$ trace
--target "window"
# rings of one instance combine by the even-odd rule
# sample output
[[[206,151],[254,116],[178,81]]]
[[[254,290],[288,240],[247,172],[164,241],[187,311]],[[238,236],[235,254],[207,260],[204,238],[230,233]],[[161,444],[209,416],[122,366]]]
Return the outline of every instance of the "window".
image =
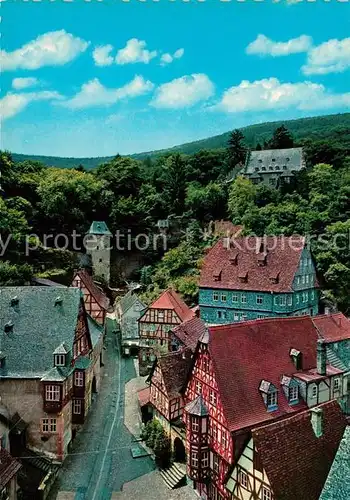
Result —
[[[202,368],[205,373],[208,373],[209,371],[209,359],[205,357],[202,360]]]
[[[248,302],[247,301],[247,298],[245,294],[242,294],[241,298],[241,302],[244,303]]]
[[[56,418],[44,418],[42,419],[41,420],[41,431],[44,433],[55,433],[56,431]]]
[[[234,313],[234,321],[239,321],[239,314],[238,313]]]
[[[74,385],[78,387],[83,387],[84,383],[84,373],[82,372],[78,371],[74,373]]]
[[[288,298],[288,305],[291,306],[292,306],[292,301],[293,303],[292,296],[293,295],[289,295]]]
[[[286,297],[285,295],[281,295],[280,297],[280,301],[279,301],[281,306],[285,306],[286,304]]]
[[[158,319],[160,320],[164,320],[164,311],[158,311]]]
[[[55,366],[65,366],[65,355],[63,354],[57,354],[59,355],[55,355]]]
[[[334,381],[334,391],[339,391],[340,387],[340,380],[339,378],[335,378]]]
[[[99,261],[100,264],[102,262],[102,258],[100,258]]]
[[[213,440],[213,441],[217,441],[217,430],[218,432],[216,424],[213,421],[211,428],[211,433]]]
[[[210,402],[212,405],[216,405],[217,403],[217,396],[215,392],[215,391],[210,390]]]
[[[278,296],[275,296],[274,300],[274,304],[277,305],[278,305]]]
[[[305,275],[302,275],[301,280],[302,284],[305,284]]]
[[[239,483],[246,489],[248,489],[248,477],[246,473],[242,471],[240,471],[239,474]]]
[[[82,401],[80,400],[73,400],[73,414],[81,414],[82,408]]]
[[[296,294],[296,304],[299,304],[299,294]]]
[[[272,407],[277,406],[277,391],[274,391],[267,394],[267,405],[268,407]]]
[[[209,452],[207,451],[203,451],[202,454],[202,466],[203,468],[207,468],[209,465]]]
[[[263,297],[260,295],[259,294],[256,298],[256,303],[258,304],[262,304],[263,302]]]
[[[45,389],[45,397],[46,401],[59,401],[60,399],[60,386],[56,385],[47,385]]]
[[[297,276],[296,281],[298,286],[300,283],[300,276]]]
[[[219,472],[219,468],[220,464],[219,457],[215,454],[213,454],[213,469],[215,473],[218,473]]]
[[[309,282],[309,276],[307,273],[306,278],[306,284],[310,283]]]
[[[295,402],[299,400],[299,395],[298,386],[294,386],[289,388],[289,401],[291,402]]]
[[[198,432],[199,430],[199,418],[195,416],[193,416],[192,419],[192,431],[194,432]]]
[[[222,433],[221,440],[223,448],[226,449],[227,445],[227,434],[225,430],[222,430]]]
[[[221,301],[226,302],[227,299],[227,295],[225,294],[221,294]]]
[[[192,466],[197,468],[198,466],[198,452],[196,451],[192,451],[191,456],[191,464]]]
[[[196,387],[196,392],[197,394],[201,394],[202,389],[202,385],[201,382],[198,381],[197,380],[195,385]]]
[[[271,500],[272,496],[271,495],[271,491],[265,487],[262,487],[262,500]]]
[[[213,292],[213,301],[218,301],[219,297],[219,296],[218,292]]]
[[[232,302],[233,302],[237,303],[238,301],[238,293],[237,295],[236,293],[232,295]]]
[[[316,385],[315,384],[312,388],[312,393],[311,397],[314,398],[316,398],[317,397],[318,389]]]
[[[315,295],[314,291],[311,291],[311,300],[314,300],[315,296]]]
[[[220,319],[222,318],[222,311],[217,311],[217,318]]]
[[[241,321],[245,321],[247,318],[247,314],[241,313]]]

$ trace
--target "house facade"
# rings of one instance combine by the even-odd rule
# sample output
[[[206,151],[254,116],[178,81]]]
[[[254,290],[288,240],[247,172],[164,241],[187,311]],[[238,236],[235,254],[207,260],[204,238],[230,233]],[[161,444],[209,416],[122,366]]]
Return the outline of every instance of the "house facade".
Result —
[[[257,499],[270,500],[319,500],[320,496],[346,428],[346,420],[337,402],[333,400],[317,407],[267,425],[252,430],[250,439],[239,455],[226,483],[226,488],[232,495],[232,500],[253,500]],[[344,474],[342,477],[345,488],[347,482]],[[347,498],[340,496],[336,499]]]
[[[242,175],[250,180],[255,184],[263,183],[271,187],[278,187],[281,183],[285,183],[289,184],[297,172],[305,168],[305,163],[303,150],[300,146],[299,148],[293,148],[268,150],[252,151],[247,153],[246,162]]]
[[[118,300],[115,305],[115,313],[117,322],[119,323],[121,336],[122,350],[125,355],[129,355],[132,349],[138,348],[139,344],[139,327],[138,320],[147,307],[139,298],[136,294],[129,290],[125,295]]]
[[[232,489],[227,489],[227,480],[237,459],[250,441],[253,429],[262,425],[268,425],[335,399],[344,411],[349,400],[350,380],[350,370],[334,367],[327,356],[328,346],[335,338],[339,342],[350,340],[350,323],[343,315],[337,315],[333,319],[335,327],[319,329],[311,316],[276,318],[243,322],[239,324],[210,327],[198,342],[191,369],[184,392],[185,407],[184,418],[186,429],[187,473],[199,495],[207,500],[232,500]]]
[[[184,321],[194,317],[195,313],[186,305],[180,297],[173,289],[169,288],[160,295],[146,310],[139,319],[139,335],[140,339],[139,358],[139,370],[141,376],[149,373],[155,359],[159,353],[166,353],[171,351],[171,343],[170,330]]]
[[[28,287],[1,287],[0,292],[0,309],[2,313],[0,320],[1,352],[1,364],[0,373],[2,401],[12,415],[16,414],[25,423],[23,447],[56,460],[63,460],[67,454],[73,433],[83,422],[91,403],[91,392],[98,389],[103,336],[102,328],[86,313],[81,291],[76,288]]]
[[[107,312],[112,310],[108,297],[105,294],[95,283],[90,275],[84,268],[75,272],[72,282],[72,287],[76,287],[82,290],[84,297],[85,310],[89,315],[97,321],[100,325],[104,325]]]
[[[231,239],[227,238],[218,241],[205,257],[201,272],[199,287],[199,302],[201,319],[210,325],[221,324],[271,317],[292,316],[309,314],[313,316],[318,314],[319,288],[313,259],[303,237],[239,237]]]

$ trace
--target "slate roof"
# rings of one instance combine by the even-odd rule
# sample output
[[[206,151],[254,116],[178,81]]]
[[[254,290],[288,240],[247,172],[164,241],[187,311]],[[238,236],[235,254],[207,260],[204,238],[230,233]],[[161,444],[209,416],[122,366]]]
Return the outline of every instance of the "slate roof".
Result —
[[[281,383],[282,376],[296,376],[309,373],[317,366],[316,353],[316,346],[319,335],[310,316],[299,316],[299,317],[271,318],[249,321],[228,325],[209,327],[208,334],[208,346],[214,369],[216,379],[225,416],[230,430],[233,431],[258,425],[306,408],[306,404],[301,399],[299,404],[290,406],[286,398]],[[271,383],[278,389],[278,410],[271,412],[267,411],[259,389],[262,379]],[[290,355],[291,348],[296,349],[302,353],[302,371],[297,371]],[[335,372],[334,367],[328,366],[328,370]],[[331,338],[332,332],[327,332]]]
[[[105,235],[112,236],[112,234],[109,229],[105,221],[93,221],[89,229],[88,234],[101,235]]]
[[[277,149],[269,150],[251,151],[246,158],[249,160],[245,168],[245,174],[257,174],[280,173],[287,170],[291,172],[301,170],[304,166],[302,147],[298,148]],[[279,170],[276,170],[275,166],[279,166]],[[261,170],[263,166],[266,170]],[[273,170],[269,169],[272,165]],[[255,171],[258,167],[259,171]]]
[[[75,273],[74,280],[76,276],[79,276],[82,281],[91,294],[99,305],[100,307],[109,312],[111,312],[110,303],[109,299],[101,289],[96,285],[91,276],[85,269],[81,269]]]
[[[205,257],[202,267],[199,286],[209,288],[235,290],[248,290],[282,292],[292,292],[293,279],[298,268],[301,255],[305,242],[305,237],[295,236],[290,238],[282,236],[264,238],[267,250],[266,259],[266,265],[259,265],[259,260],[263,254],[261,250],[261,238],[251,236],[234,238],[229,245],[227,238],[219,240],[210,250]],[[274,283],[271,279],[278,276],[278,282]],[[214,275],[220,275],[220,279],[216,280]],[[246,282],[240,278],[247,276]]]
[[[81,291],[77,288],[65,288],[29,286],[21,287],[0,287],[0,349],[6,357],[5,367],[0,370],[0,377],[31,378],[40,378],[53,368],[53,352],[64,342],[68,347],[73,345],[79,309],[81,304]],[[9,321],[13,321],[12,331],[5,333],[4,326]],[[18,305],[11,306],[11,300],[14,296],[18,296]],[[62,298],[62,303],[54,305],[58,295]]]
[[[181,350],[160,356],[157,360],[159,366],[162,374],[165,387],[169,398],[172,397],[178,397],[186,382],[191,363],[191,351],[188,349],[183,349]]]
[[[148,307],[139,299],[139,297],[130,290],[122,297],[120,299],[117,303],[119,306],[123,315],[124,314],[137,302],[141,302],[140,303],[143,307],[144,310]]]
[[[337,402],[334,400],[318,406],[322,409],[323,427],[323,434],[318,438],[316,437],[311,424],[311,409],[266,426],[253,429],[252,436],[264,468],[267,474],[275,498],[279,500],[318,500],[335,456],[346,426],[346,420]],[[341,496],[335,499],[341,500]]]
[[[93,348],[94,348],[99,341],[103,335],[104,331],[103,326],[98,323],[88,314],[86,316],[92,344]]]
[[[32,280],[31,280],[34,285],[51,286],[58,287],[66,287],[65,285],[61,284],[49,279],[36,277],[33,277]]]
[[[185,303],[181,298],[172,288],[167,288],[149,307],[149,309],[163,309],[172,310],[176,312],[181,321],[187,320],[193,317],[195,314]]]
[[[7,450],[2,448],[0,451],[0,488],[4,488],[11,480],[17,473],[21,467],[21,464],[10,455]]]
[[[313,322],[323,338],[327,341],[334,342],[350,338],[350,321],[340,312],[338,313],[329,314],[325,315],[321,315],[313,318]]]
[[[350,496],[350,428],[349,425],[345,430],[330,471],[319,500],[348,500]]]
[[[205,324],[200,318],[194,317],[184,322],[172,329],[172,332],[177,339],[185,346],[191,349],[192,352],[194,352],[196,348],[199,338],[202,336],[206,329]]]
[[[201,416],[206,416],[208,415],[208,411],[205,404],[201,394],[199,396],[185,406],[185,411],[190,414],[192,415]]]

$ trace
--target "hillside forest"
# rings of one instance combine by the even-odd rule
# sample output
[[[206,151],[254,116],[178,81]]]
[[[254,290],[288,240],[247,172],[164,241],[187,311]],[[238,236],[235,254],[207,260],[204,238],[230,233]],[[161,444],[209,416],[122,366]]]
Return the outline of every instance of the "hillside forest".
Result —
[[[118,155],[87,172],[82,165],[75,168],[54,168],[34,160],[15,161],[9,152],[1,152],[0,245],[0,285],[19,285],[28,282],[33,275],[50,278],[67,284],[78,264],[78,254],[73,251],[72,233],[84,236],[93,220],[105,220],[114,235],[117,231],[130,235],[133,240],[140,232],[151,236],[159,232],[157,225],[159,220],[169,220],[168,250],[153,247],[144,251],[142,263],[130,278],[142,283],[143,299],[148,302],[169,285],[174,286],[190,304],[195,303],[198,291],[198,279],[201,263],[206,250],[216,238],[205,230],[211,221],[224,219],[243,225],[245,234],[298,234],[311,235],[311,246],[324,296],[346,314],[350,311],[350,139],[348,130],[336,128],[322,136],[310,132],[309,137],[297,138],[282,124],[261,142],[248,142],[242,130],[234,130],[228,136],[226,147],[217,149],[203,149],[191,154],[170,151],[141,159]],[[260,184],[256,185],[239,175],[249,149],[266,149],[287,148],[303,145],[306,165],[290,184],[275,188]],[[44,245],[44,235],[66,234],[69,242],[68,249],[54,249],[53,238]],[[124,271],[116,266],[112,270],[112,286],[122,285],[125,281]],[[34,248],[30,253],[25,251],[29,236]]]

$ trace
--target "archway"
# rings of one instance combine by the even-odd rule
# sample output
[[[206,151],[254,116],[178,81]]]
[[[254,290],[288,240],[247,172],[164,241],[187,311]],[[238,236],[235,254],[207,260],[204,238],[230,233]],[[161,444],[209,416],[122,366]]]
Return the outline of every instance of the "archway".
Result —
[[[95,394],[97,393],[97,387],[96,378],[94,375],[92,382],[92,393]]]
[[[185,462],[186,460],[186,454],[185,447],[182,440],[180,438],[176,437],[174,441],[174,460],[177,462]]]

